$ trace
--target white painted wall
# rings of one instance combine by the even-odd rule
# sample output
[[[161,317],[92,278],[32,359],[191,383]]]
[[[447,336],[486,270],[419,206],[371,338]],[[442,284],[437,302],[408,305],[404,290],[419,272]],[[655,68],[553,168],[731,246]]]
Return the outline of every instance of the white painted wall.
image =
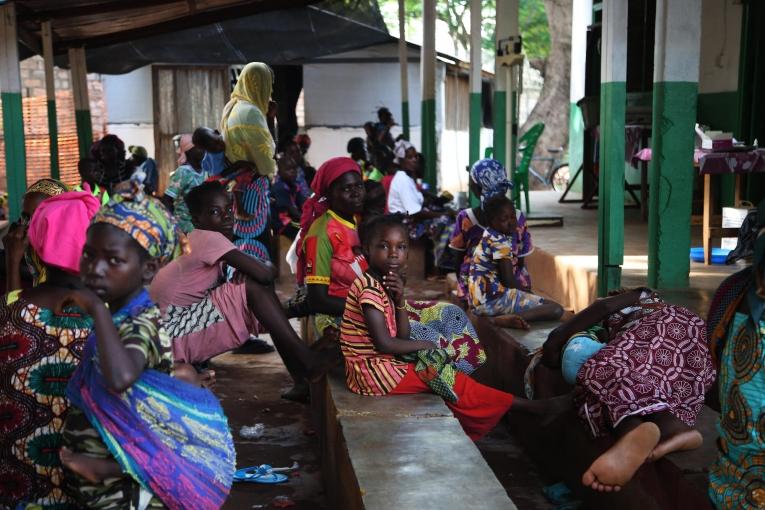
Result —
[[[699,93],[710,93],[736,91],[738,87],[738,79],[743,8],[739,0],[702,0],[701,45],[699,88]]]
[[[306,130],[313,141],[308,156],[310,162],[317,167],[329,158],[344,155],[347,142],[351,137],[364,137],[363,124],[368,121],[376,121],[376,110],[381,106],[388,106],[397,121],[401,121],[400,68],[397,62],[382,62],[323,63],[319,60],[304,66],[304,105]],[[447,131],[443,129],[445,114],[445,81],[446,65],[439,60],[436,71],[437,97],[436,123],[439,157],[439,187],[454,192],[468,190],[465,168],[468,164],[469,135],[467,131]],[[421,98],[419,64],[411,62],[408,66],[409,80],[410,136],[413,143],[419,148],[421,139],[420,102]],[[326,57],[330,59],[348,58],[355,59],[397,58],[397,48],[395,44],[388,44]],[[488,134],[482,146],[491,146],[491,130],[486,130]],[[410,55],[418,59],[420,53],[410,48]],[[399,128],[392,131],[395,138],[400,132]]]
[[[151,66],[146,66],[122,75],[101,75],[103,79],[108,122],[107,127],[108,132],[121,138],[127,146],[132,145],[140,145],[146,148],[150,156],[154,156],[153,95]]]

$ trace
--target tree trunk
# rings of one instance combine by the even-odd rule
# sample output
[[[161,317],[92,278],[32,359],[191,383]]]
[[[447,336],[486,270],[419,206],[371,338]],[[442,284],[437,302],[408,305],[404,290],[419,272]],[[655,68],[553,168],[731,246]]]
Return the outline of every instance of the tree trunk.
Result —
[[[544,0],[551,40],[550,52],[545,66],[543,86],[538,101],[520,131],[521,134],[538,122],[543,122],[546,127],[538,142],[535,155],[548,157],[547,148],[568,147],[569,113],[572,8],[572,0]]]

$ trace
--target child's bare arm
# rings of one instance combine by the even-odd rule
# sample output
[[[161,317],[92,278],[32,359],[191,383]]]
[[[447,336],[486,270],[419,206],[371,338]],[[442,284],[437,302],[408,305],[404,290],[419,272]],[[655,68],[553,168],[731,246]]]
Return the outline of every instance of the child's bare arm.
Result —
[[[101,300],[92,291],[85,289],[73,290],[64,297],[57,307],[59,314],[65,307],[73,304],[84,310],[93,318],[99,356],[99,364],[106,383],[110,389],[119,392],[123,392],[133,384],[140,376],[146,364],[146,359],[142,352],[125,346],[112,320],[112,316]]]
[[[377,350],[382,353],[389,354],[404,354],[421,350],[426,350],[433,349],[434,345],[428,341],[403,339],[390,336],[386,323],[385,315],[379,310],[370,305],[363,305],[363,312],[370,336]]]
[[[500,280],[503,285],[508,288],[518,288],[518,284],[515,275],[514,270],[514,266],[513,262],[511,258],[505,258],[499,260],[497,265],[499,272]]]
[[[397,335],[401,338],[410,338],[410,325],[408,315],[405,306],[405,287],[402,275],[392,272],[383,276],[383,285],[389,295],[393,301],[395,308]]]
[[[229,251],[221,259],[235,269],[261,283],[266,285],[272,283],[278,276],[275,266],[269,262],[264,262],[249,256],[237,249]]]

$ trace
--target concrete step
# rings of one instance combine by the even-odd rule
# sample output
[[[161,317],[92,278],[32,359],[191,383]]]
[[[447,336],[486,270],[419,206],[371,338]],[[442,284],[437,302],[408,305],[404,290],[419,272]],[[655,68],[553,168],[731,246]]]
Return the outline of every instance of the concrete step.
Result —
[[[473,442],[468,438],[441,398],[432,394],[402,395],[379,397],[362,396],[349,392],[341,375],[333,374],[312,389],[312,400],[323,399],[319,405],[322,421],[322,459],[325,485],[330,508],[379,510],[395,508],[425,510],[463,509],[477,506],[483,509],[515,509],[515,506]]]

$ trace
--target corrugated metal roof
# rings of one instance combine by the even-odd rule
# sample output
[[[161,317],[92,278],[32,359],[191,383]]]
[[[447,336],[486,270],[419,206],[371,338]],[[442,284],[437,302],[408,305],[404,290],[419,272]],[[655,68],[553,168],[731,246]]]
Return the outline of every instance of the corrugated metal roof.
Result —
[[[270,64],[282,64],[367,46],[391,40],[375,0],[325,0],[320,2],[301,0],[264,0],[244,2],[240,0],[165,0],[124,2],[113,0],[77,0],[66,2],[51,0],[32,0],[18,3],[21,50],[22,59],[36,52],[35,41],[39,39],[39,23],[49,15],[52,23],[56,51],[63,53],[67,47],[85,45],[88,71],[109,74],[121,74],[151,63],[186,64],[238,64],[250,61],[264,61]],[[66,57],[62,54],[56,60],[57,65],[67,67]]]

